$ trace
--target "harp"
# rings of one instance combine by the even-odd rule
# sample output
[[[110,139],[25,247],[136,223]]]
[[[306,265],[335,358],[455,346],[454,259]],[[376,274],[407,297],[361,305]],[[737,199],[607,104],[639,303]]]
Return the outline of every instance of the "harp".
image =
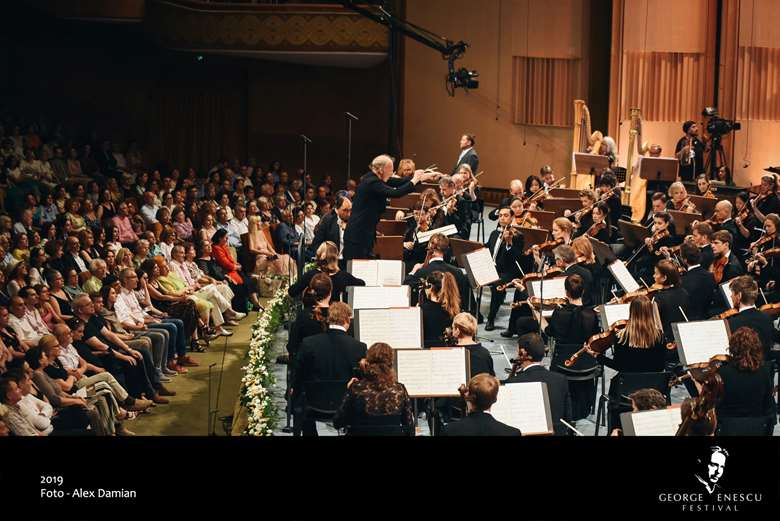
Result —
[[[572,149],[573,153],[593,153],[598,154],[603,140],[603,135],[600,131],[592,132],[591,125],[591,119],[589,109],[583,100],[574,100],[574,115],[573,138],[573,145]],[[594,184],[594,175],[591,173],[585,174],[577,172],[573,154],[572,154],[572,167],[570,179],[570,188],[579,189],[592,188]]]

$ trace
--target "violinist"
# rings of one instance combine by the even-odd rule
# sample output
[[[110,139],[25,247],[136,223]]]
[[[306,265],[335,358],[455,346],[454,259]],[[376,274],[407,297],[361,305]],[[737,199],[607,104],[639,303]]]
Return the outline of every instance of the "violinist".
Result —
[[[473,222],[479,219],[482,210],[484,206],[480,201],[481,191],[477,183],[477,179],[468,164],[463,164],[458,168],[458,173],[453,176],[453,180],[455,184],[456,191],[463,191],[463,197],[466,201],[466,206],[468,210],[468,226],[466,238],[470,237]]]
[[[617,333],[612,358],[589,349],[585,350],[604,365],[611,368],[620,373],[660,372],[664,370],[667,350],[664,340],[664,335],[657,308],[654,302],[643,295],[631,301],[629,309],[629,320],[625,328]],[[613,377],[610,383],[609,396],[617,402],[619,398],[621,391],[616,384],[619,374]],[[610,415],[610,423],[609,430],[619,423],[619,410]]]
[[[716,407],[717,418],[727,418],[766,417],[770,419],[769,425],[776,424],[776,413],[772,385],[772,376],[763,356],[761,343],[758,335],[748,327],[740,327],[732,333],[729,343],[729,360],[718,369],[718,373],[723,383],[723,395]]]
[[[656,389],[647,388],[640,389],[628,395],[631,403],[632,413],[654,410],[661,410],[667,408],[667,402],[666,397]],[[622,429],[616,428],[609,434],[612,436],[623,436]]]
[[[579,194],[579,198],[582,206],[581,210],[574,212],[570,210],[565,210],[564,215],[574,222],[576,230],[575,237],[583,234],[590,228],[593,223],[591,212],[596,202],[597,197],[595,192],[592,190],[581,190]]]
[[[717,198],[714,194],[714,190],[709,179],[706,174],[701,174],[696,178],[697,188],[697,195],[708,198]]]
[[[576,258],[576,263],[590,272],[592,277],[591,297],[590,300],[593,304],[601,304],[603,301],[602,286],[609,282],[610,278],[605,270],[596,260],[592,244],[588,237],[580,236],[572,241],[572,245]]]
[[[585,232],[584,234],[606,244],[611,242],[612,231],[609,218],[610,212],[609,206],[604,202],[597,202],[591,212],[593,223]]]
[[[774,175],[769,174],[762,176],[759,195],[752,201],[751,205],[755,216],[760,222],[764,222],[766,215],[773,213],[780,214],[780,199],[777,192],[778,188],[776,179]]]
[[[462,311],[453,318],[451,326],[451,332],[457,346],[465,348],[469,354],[470,366],[470,377],[478,374],[485,373],[495,376],[493,361],[491,354],[482,344],[476,341],[475,338],[477,331],[477,319],[472,315]]]
[[[543,189],[548,195],[552,187],[556,181],[556,178],[553,170],[550,165],[544,165],[540,170],[540,177],[544,180]]]
[[[733,210],[733,206],[731,202],[727,200],[721,200],[715,205],[713,216],[710,220],[712,222],[714,231],[719,231],[723,230],[729,232],[734,239],[738,234],[737,225],[732,216]]]
[[[736,226],[737,233],[735,236],[735,249],[739,251],[748,249],[750,243],[759,238],[756,228],[762,228],[760,221],[754,216],[750,206],[750,197],[748,192],[743,191],[737,194],[735,201],[736,214],[734,218],[734,222]]]
[[[449,199],[449,203],[442,209],[444,216],[444,221],[443,226],[453,225],[457,228],[459,237],[465,240],[469,239],[469,231],[471,224],[471,214],[469,201],[461,195],[457,195],[455,183],[452,176],[444,176],[440,178],[439,183],[442,202]]]
[[[597,332],[598,322],[597,317],[591,306],[583,307],[583,297],[585,289],[585,283],[581,276],[574,274],[568,276],[564,283],[568,303],[561,307],[557,307],[548,321],[548,326],[544,332],[549,336],[555,338],[557,344],[573,344],[580,345]]]
[[[407,220],[408,227],[405,233],[403,245],[404,247],[403,259],[408,271],[413,266],[424,261],[426,250],[426,244],[418,242],[417,234],[421,232],[426,232],[430,230],[431,218],[427,210],[422,209],[422,201],[416,203],[412,213],[414,218]],[[426,207],[428,205],[426,200]]]
[[[449,249],[449,239],[444,235],[439,232],[431,236],[427,244],[427,248],[426,253],[427,263],[419,263],[414,266],[404,280],[404,285],[408,285],[412,287],[419,287],[422,281],[435,272],[444,272],[449,273],[454,277],[460,296],[460,302],[463,303],[469,302],[469,296],[473,295],[466,275],[457,267],[445,261],[445,256]],[[416,299],[413,298],[414,303],[417,304]]]
[[[747,265],[747,271],[750,273],[756,273],[763,287],[770,290],[775,289],[777,280],[780,275],[780,262],[777,262],[774,255],[768,257],[770,250],[776,250],[780,242],[777,237],[777,232],[780,227],[780,216],[777,214],[768,214],[764,222],[764,227],[765,233],[762,237],[751,244],[749,249],[752,256]]]
[[[652,274],[655,265],[669,249],[680,243],[681,239],[674,235],[674,228],[670,214],[664,211],[654,214],[654,223],[651,229],[652,236],[645,239],[645,252],[636,260],[636,270],[637,278],[645,280]]]
[[[524,194],[524,187],[522,181],[518,179],[515,179],[510,182],[509,189],[509,196],[502,198],[500,205],[489,213],[488,218],[493,221],[498,220],[499,210],[504,207],[509,207],[512,202],[516,197],[522,201]]]
[[[526,199],[530,198],[535,195],[544,188],[544,183],[541,177],[534,175],[530,175],[526,180],[525,184],[525,188],[524,195]],[[554,181],[554,175],[553,178]]]
[[[702,267],[708,271],[714,257],[711,242],[713,231],[711,225],[706,222],[702,222],[692,225],[692,237],[695,244],[699,249],[701,256],[700,262]]]
[[[652,195],[650,209],[642,223],[646,228],[650,228],[654,223],[654,218],[657,213],[666,212],[667,196],[662,192],[656,192]]]
[[[495,377],[482,373],[471,378],[468,383],[459,389],[467,405],[467,416],[461,420],[448,423],[441,432],[441,436],[521,436],[520,430],[497,421],[489,412],[492,405],[496,402],[500,386],[498,381]]]
[[[332,300],[337,301],[343,300],[346,294],[346,288],[349,286],[365,286],[365,281],[357,278],[347,271],[340,269],[338,248],[332,241],[324,241],[318,248],[315,255],[315,259],[316,267],[306,272],[288,289],[288,293],[291,297],[296,298],[300,295],[308,285],[314,276],[318,273],[323,273],[328,276],[331,280],[333,288],[333,296]]]
[[[583,301],[584,305],[588,306],[592,305],[592,301],[593,275],[589,269],[583,265],[579,264],[577,255],[571,246],[563,245],[552,250],[555,256],[556,264],[559,268],[563,269],[565,275],[577,275],[581,277],[583,282]]]
[[[689,296],[687,292],[681,285],[680,275],[676,266],[672,261],[664,259],[658,262],[654,270],[654,286],[663,288],[655,294],[655,300],[662,323],[665,337],[668,343],[673,341],[672,323],[685,322],[689,311]]]
[[[738,258],[731,250],[733,242],[733,236],[727,231],[721,230],[713,233],[712,246],[714,257],[709,271],[713,272],[717,284],[721,284],[743,274],[744,270]]]
[[[492,232],[486,245],[493,257],[500,279],[500,284],[508,283],[521,275],[518,265],[523,259],[523,249],[524,241],[522,233],[516,228],[511,227],[513,220],[510,208],[503,207],[498,211],[499,227]],[[495,329],[494,321],[499,310],[505,299],[506,291],[497,291],[495,284],[490,286],[491,294],[490,307],[485,330],[490,331]]]
[[[617,178],[611,170],[606,170],[599,178],[597,186],[597,195],[600,200],[608,194],[610,194],[605,202],[609,208],[609,224],[615,227],[622,214],[621,190],[617,186]]]
[[[691,202],[686,189],[682,182],[674,182],[669,189],[669,199],[667,203],[667,209],[689,213],[696,213],[697,210],[695,205]]]
[[[562,239],[562,245],[567,245],[571,244],[573,235],[574,227],[570,220],[564,217],[559,217],[554,220],[552,226],[552,235],[554,240]],[[542,259],[541,252],[538,246],[534,245],[531,249],[537,266],[542,266]]]
[[[503,382],[505,384],[531,382],[542,382],[547,384],[551,413],[554,426],[555,435],[566,435],[567,429],[560,419],[572,422],[572,405],[569,390],[569,383],[563,374],[547,370],[542,364],[546,349],[544,343],[538,334],[530,333],[520,337],[518,344],[518,351],[515,368],[512,375]]]
[[[687,293],[689,298],[688,317],[691,321],[704,320],[712,301],[712,296],[717,287],[712,273],[702,265],[702,253],[693,240],[686,240],[681,247],[681,257],[686,270],[681,279],[681,286]]]
[[[446,346],[444,333],[460,310],[461,298],[455,278],[451,273],[436,271],[426,277],[425,301],[421,304],[422,312],[424,344],[425,348]]]
[[[514,224],[523,227],[538,227],[538,219],[535,218],[528,212],[538,210],[536,200],[529,203],[524,203],[522,199],[516,198],[511,201],[510,206]]]
[[[758,296],[758,285],[754,279],[748,275],[744,275],[735,278],[730,282],[729,287],[734,308],[740,312],[731,316],[727,319],[730,330],[733,332],[742,327],[748,327],[758,334],[763,350],[763,358],[767,359],[770,355],[773,344],[774,328],[772,320],[768,315],[759,311],[755,306]]]

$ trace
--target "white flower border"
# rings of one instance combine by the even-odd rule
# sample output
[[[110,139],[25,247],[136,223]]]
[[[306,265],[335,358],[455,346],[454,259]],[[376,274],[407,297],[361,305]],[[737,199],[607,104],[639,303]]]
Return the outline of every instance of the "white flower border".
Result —
[[[255,436],[271,436],[278,417],[278,410],[273,400],[272,389],[275,383],[275,378],[270,366],[273,362],[272,358],[272,349],[275,333],[284,320],[284,316],[289,308],[290,301],[287,291],[287,285],[282,285],[268,303],[253,325],[249,344],[248,363],[244,368],[245,375],[242,379],[242,390],[241,403],[247,408],[248,424],[244,435]]]

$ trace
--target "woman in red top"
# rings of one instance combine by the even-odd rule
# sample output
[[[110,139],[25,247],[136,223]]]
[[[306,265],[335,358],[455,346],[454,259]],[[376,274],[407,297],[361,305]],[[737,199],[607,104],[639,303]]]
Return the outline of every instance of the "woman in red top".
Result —
[[[256,309],[262,309],[258,300],[258,289],[251,276],[242,277],[240,273],[241,265],[233,261],[228,248],[227,230],[223,229],[218,229],[212,237],[212,255],[214,260],[224,271],[226,276],[236,285],[243,285],[246,289],[247,294],[250,301]]]

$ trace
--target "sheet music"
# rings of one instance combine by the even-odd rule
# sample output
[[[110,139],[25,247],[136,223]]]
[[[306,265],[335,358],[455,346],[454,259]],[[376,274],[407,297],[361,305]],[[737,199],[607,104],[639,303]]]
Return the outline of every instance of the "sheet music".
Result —
[[[427,243],[431,236],[437,233],[441,233],[446,236],[456,235],[458,231],[455,225],[449,225],[444,227],[443,227],[427,231],[428,232],[418,232],[417,237],[418,243]]]
[[[540,296],[540,290],[543,290],[543,295],[541,295],[544,299],[553,298],[566,298],[565,286],[564,285],[566,277],[556,277],[558,278],[546,279],[545,278],[542,289],[542,281],[531,281],[528,287],[528,292],[530,296]]]
[[[629,293],[641,289],[639,284],[630,273],[622,260],[617,260],[609,265],[609,270],[625,292]]]
[[[665,409],[638,412],[634,413],[628,412],[621,414],[621,425],[625,436],[674,436],[676,433],[682,421],[680,407],[670,407]]]
[[[458,388],[467,381],[467,355],[464,348],[449,348],[447,349],[415,350],[401,350],[396,352],[398,358],[396,362],[398,381],[404,384],[410,397],[427,396],[459,396]]]
[[[675,339],[677,343],[680,360],[685,365],[708,362],[712,356],[728,353],[729,335],[725,320],[706,320],[708,321],[684,322],[672,324]]]
[[[350,260],[348,264],[348,270],[354,276],[364,281],[367,286],[398,286],[402,285],[404,268],[403,261],[399,260]]]
[[[348,296],[348,302],[351,306],[353,310],[362,309],[372,309],[405,308],[410,306],[410,286],[363,287],[357,286],[352,286],[347,288]]]
[[[496,266],[490,251],[488,248],[483,248],[469,253],[464,256],[468,267],[468,271],[470,272],[476,287],[480,287],[488,285],[501,279],[497,272]]]
[[[603,314],[604,322],[603,327],[605,330],[612,326],[615,323],[621,320],[629,320],[629,316],[630,304],[614,304],[606,305],[603,306]]]
[[[727,282],[720,284],[720,289],[725,298],[729,308],[733,308],[734,306],[731,294],[731,291],[729,287],[731,281],[727,281]]]
[[[368,346],[378,342],[385,342],[395,349],[421,349],[423,345],[422,316],[420,307],[409,307],[409,308],[385,310],[381,309],[362,309],[357,311],[357,317],[355,325],[356,338]]]
[[[542,382],[526,382],[524,383],[513,383],[502,385],[499,389],[497,401],[491,408],[490,412],[496,420],[521,430],[524,435],[531,434],[549,433],[553,431],[549,401],[547,397],[547,384]]]

